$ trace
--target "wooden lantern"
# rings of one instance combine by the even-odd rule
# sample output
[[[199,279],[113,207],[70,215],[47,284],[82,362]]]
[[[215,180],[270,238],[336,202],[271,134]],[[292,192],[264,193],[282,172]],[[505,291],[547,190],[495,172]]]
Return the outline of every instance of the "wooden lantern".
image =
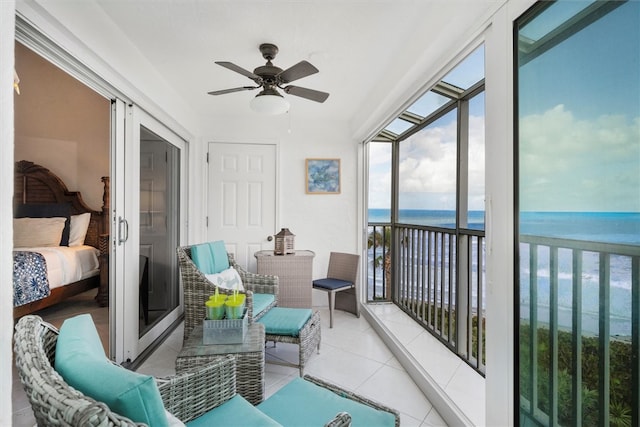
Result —
[[[295,235],[290,232],[288,228],[282,228],[280,232],[275,235],[275,239],[274,252],[275,255],[284,255],[294,253],[294,239]]]

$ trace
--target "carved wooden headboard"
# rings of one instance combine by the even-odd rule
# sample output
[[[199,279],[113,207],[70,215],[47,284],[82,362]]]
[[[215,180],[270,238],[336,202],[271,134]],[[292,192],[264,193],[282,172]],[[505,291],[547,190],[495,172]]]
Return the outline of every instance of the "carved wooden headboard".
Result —
[[[26,160],[22,160],[15,163],[14,182],[14,207],[20,204],[70,203],[71,207],[71,215],[91,212],[91,219],[85,240],[85,244],[96,247],[103,252],[106,248],[100,248],[100,242],[106,240],[99,237],[109,234],[109,177],[101,177],[104,186],[102,210],[98,211],[93,210],[83,201],[81,193],[76,191],[70,191],[60,178],[45,167]]]

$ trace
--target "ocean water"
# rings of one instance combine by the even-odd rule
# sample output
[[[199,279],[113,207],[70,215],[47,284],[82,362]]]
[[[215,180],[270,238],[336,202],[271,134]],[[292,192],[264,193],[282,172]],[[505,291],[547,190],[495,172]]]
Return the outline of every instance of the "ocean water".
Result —
[[[616,245],[627,245],[640,256],[640,213],[566,212],[523,212],[520,216],[520,234],[551,237],[589,242],[598,242]],[[631,256],[611,255],[610,260],[609,278],[610,335],[626,337],[631,334]],[[583,333],[597,335],[600,285],[600,260],[597,252],[583,252],[582,257],[582,269],[578,273],[582,279],[581,294]],[[561,249],[558,253],[558,321],[561,328],[570,329],[572,322],[573,291],[572,284],[574,274],[571,251]],[[550,279],[549,250],[541,246],[538,250],[536,270],[537,284],[536,309],[539,323],[548,323],[550,318]],[[399,213],[399,223],[455,228],[455,211],[402,210]],[[530,287],[529,244],[520,244],[520,303],[521,317],[527,320],[530,316]],[[391,212],[387,209],[369,209],[369,222],[389,223]],[[484,229],[484,211],[471,211],[469,215],[469,229]],[[372,267],[370,267],[370,287],[374,286],[372,282]],[[381,273],[375,276],[380,281]],[[376,288],[382,285],[376,282]]]
[[[398,222],[405,224],[433,226],[438,227],[455,228],[455,211],[447,210],[428,210],[400,209]],[[469,211],[468,219],[469,223],[467,228],[472,229],[484,230],[484,211]],[[376,222],[390,222],[390,209],[368,209],[369,223]]]

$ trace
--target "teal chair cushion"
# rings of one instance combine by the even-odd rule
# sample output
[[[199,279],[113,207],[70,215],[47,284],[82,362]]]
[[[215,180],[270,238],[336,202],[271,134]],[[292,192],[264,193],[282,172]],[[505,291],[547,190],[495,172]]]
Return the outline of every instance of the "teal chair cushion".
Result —
[[[312,309],[275,307],[271,309],[262,317],[257,321],[265,325],[265,334],[284,335],[297,337],[302,328],[310,318],[312,314]]]
[[[341,396],[329,390],[312,383],[301,378],[296,378],[256,407],[283,426],[301,426],[314,425],[319,426],[323,425],[334,417],[340,412],[348,412],[352,418],[352,427],[362,427],[395,426],[395,415],[382,411]]]
[[[195,245],[191,247],[191,258],[198,269],[205,274],[217,274],[229,268],[229,261],[224,242],[220,240],[212,242]]]
[[[163,427],[168,425],[163,403],[155,379],[150,376],[139,374],[112,363],[106,357],[98,334],[90,314],[84,314],[64,320],[56,345],[55,369],[69,385],[86,395],[107,405],[111,410],[132,420],[155,427]]]
[[[275,295],[271,294],[255,293],[253,295],[253,312],[254,316],[262,312],[268,308],[275,300]]]
[[[218,241],[210,242],[209,244],[210,246],[214,264],[214,269],[213,273],[219,273],[229,268],[230,266],[226,249],[224,241],[220,240]]]
[[[202,243],[204,244],[193,245],[191,249],[191,257],[198,270],[205,274],[214,274],[214,270],[215,268],[212,254],[210,246],[208,243]]]
[[[241,396],[236,394],[233,398],[219,406],[195,419],[186,423],[186,427],[203,427],[218,426],[233,427],[262,426],[266,427],[273,426],[280,426],[280,424],[269,417],[252,405]]]

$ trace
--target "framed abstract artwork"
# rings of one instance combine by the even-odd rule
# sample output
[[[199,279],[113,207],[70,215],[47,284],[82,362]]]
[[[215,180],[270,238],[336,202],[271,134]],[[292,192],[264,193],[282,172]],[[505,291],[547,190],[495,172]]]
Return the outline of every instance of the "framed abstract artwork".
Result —
[[[340,159],[306,159],[306,194],[340,194],[341,189],[340,174]]]

